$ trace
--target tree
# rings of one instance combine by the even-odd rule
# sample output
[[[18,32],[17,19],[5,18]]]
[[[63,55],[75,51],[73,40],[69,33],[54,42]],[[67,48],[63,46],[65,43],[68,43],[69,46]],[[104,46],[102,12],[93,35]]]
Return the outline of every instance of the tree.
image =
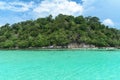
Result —
[[[0,48],[13,48],[17,47],[22,48],[37,47],[52,46],[50,45],[59,46],[66,46],[71,43],[79,43],[77,44],[83,43],[88,44],[92,44],[99,47],[120,47],[120,30],[113,28],[108,27],[110,26],[106,26],[100,22],[99,18],[97,17],[87,16],[89,17],[79,16],[75,17],[71,15],[66,15],[60,14],[54,18],[53,19],[51,14],[47,17],[43,18],[39,18],[35,20],[29,20],[17,23],[11,25],[9,24],[5,24],[4,26],[0,27]]]

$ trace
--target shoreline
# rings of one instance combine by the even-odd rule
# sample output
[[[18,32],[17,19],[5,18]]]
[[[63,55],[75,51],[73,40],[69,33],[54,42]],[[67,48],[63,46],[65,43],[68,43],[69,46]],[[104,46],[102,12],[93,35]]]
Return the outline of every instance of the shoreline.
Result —
[[[57,51],[62,50],[60,51],[65,50],[104,50],[108,51],[106,50],[111,51],[116,50],[120,50],[120,48],[110,47],[99,47],[101,48],[95,47],[97,48],[16,48],[18,49],[14,48],[1,48],[0,50],[34,50],[47,51],[54,51],[59,50]]]
[[[60,46],[52,45],[48,46],[36,47],[12,47],[6,48],[8,47],[2,48],[0,48],[0,50],[120,50],[120,46],[116,46],[112,47],[108,46],[104,47],[100,47],[90,44],[80,43],[82,44],[75,43],[71,43],[69,44],[64,46]]]

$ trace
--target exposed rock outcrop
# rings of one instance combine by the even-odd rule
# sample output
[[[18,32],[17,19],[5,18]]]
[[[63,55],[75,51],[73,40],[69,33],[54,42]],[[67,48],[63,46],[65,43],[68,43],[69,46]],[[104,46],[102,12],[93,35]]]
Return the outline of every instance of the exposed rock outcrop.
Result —
[[[82,44],[74,43],[70,43],[69,45],[68,43],[68,48],[95,48],[95,46],[90,44],[80,43]]]

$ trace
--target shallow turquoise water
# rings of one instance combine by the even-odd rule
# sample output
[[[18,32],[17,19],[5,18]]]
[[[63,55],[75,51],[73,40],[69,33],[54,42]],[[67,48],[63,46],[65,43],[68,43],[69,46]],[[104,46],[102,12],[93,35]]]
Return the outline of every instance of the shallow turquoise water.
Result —
[[[55,51],[36,51],[28,50],[30,51],[24,50],[26,51],[18,50],[13,50],[4,51],[6,50],[1,50],[0,53],[0,80],[120,80],[120,50],[110,51],[100,50],[96,51],[92,50],[73,50]]]

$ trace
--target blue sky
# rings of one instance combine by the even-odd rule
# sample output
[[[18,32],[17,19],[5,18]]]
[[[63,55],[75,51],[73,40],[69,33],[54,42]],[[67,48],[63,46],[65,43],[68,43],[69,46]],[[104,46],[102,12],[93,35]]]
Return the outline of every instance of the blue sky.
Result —
[[[0,0],[0,26],[5,24],[8,23],[12,24],[18,22],[27,20],[32,19],[36,19],[36,18],[48,16],[50,14],[52,14],[54,17],[61,13],[64,14],[72,15],[76,16],[80,15],[89,16],[95,16],[99,17],[102,23],[106,25],[120,29],[120,9],[119,11],[120,5],[119,6],[120,0]]]

